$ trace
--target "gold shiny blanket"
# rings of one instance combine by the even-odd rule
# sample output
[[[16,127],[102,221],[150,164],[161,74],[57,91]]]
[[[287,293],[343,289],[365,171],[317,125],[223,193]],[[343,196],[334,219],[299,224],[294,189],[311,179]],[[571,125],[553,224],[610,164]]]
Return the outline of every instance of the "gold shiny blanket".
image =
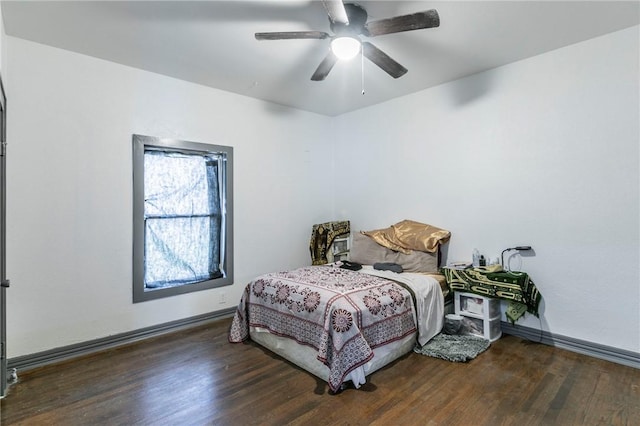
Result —
[[[451,236],[451,232],[430,225],[410,220],[404,220],[387,228],[364,232],[364,234],[369,236],[379,244],[392,250],[408,254],[413,250],[433,253],[437,252],[439,245],[447,242]]]

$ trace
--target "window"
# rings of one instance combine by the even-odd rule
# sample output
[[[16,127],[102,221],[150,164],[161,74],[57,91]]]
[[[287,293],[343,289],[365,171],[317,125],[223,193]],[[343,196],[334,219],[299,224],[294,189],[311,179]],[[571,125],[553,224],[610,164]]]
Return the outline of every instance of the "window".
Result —
[[[222,146],[133,135],[133,233],[133,303],[233,284],[232,230],[232,148]]]

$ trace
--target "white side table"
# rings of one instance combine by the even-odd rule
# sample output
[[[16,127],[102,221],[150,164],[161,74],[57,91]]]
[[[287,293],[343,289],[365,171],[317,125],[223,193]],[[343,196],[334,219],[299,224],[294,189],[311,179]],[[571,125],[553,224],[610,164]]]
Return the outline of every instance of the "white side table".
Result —
[[[458,292],[454,292],[454,305],[455,313],[464,317],[470,321],[472,328],[470,332],[493,342],[501,337],[502,333],[501,328],[501,311],[499,299],[492,298],[472,293]]]

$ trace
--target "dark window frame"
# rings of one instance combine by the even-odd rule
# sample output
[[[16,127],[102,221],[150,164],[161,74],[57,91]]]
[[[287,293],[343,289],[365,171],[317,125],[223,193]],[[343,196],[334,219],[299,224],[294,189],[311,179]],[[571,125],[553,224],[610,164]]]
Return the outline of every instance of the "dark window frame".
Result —
[[[179,140],[175,139],[166,139],[134,134],[133,139],[133,302],[136,303],[230,285],[233,284],[233,147]],[[190,154],[209,155],[223,155],[222,187],[220,189],[223,193],[223,223],[221,235],[222,271],[222,277],[200,282],[164,288],[147,289],[145,285],[145,231],[144,156],[146,150],[152,150]]]

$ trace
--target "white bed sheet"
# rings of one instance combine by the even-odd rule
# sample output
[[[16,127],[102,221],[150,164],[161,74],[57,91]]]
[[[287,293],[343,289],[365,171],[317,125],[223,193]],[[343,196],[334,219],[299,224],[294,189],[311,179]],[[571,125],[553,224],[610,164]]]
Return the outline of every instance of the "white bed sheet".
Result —
[[[433,277],[418,273],[408,273],[410,272],[397,273],[389,271],[377,270],[369,265],[364,265],[360,272],[365,273],[400,282],[411,288],[416,297],[416,302],[418,329],[418,341],[420,345],[424,345],[436,335],[441,332],[444,321],[444,297],[439,282]]]

